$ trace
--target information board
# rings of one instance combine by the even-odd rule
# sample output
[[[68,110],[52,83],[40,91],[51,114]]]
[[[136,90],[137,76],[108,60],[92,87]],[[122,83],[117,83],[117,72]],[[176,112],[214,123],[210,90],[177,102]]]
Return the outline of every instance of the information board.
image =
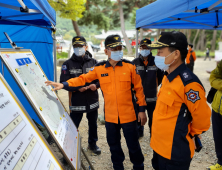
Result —
[[[79,141],[79,133],[62,103],[56,93],[53,91],[51,86],[46,86],[44,82],[48,80],[32,52],[29,50],[13,50],[15,51],[0,50],[0,56],[7,67],[33,107],[44,124],[49,131],[52,136],[64,155],[69,164],[74,168],[78,170],[80,166],[78,166],[78,152],[80,152],[78,145]]]
[[[1,74],[0,75],[0,129],[0,170],[18,170],[22,169],[26,170],[30,169],[35,170],[61,170],[62,168],[59,163],[57,159],[53,154],[46,142],[40,134],[33,122],[28,115],[8,85],[5,81]]]

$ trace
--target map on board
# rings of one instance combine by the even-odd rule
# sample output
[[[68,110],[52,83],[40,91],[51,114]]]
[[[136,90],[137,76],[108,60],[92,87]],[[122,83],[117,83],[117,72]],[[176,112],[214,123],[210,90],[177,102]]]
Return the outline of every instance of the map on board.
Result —
[[[1,116],[0,123],[0,170],[19,170],[24,169],[24,170],[28,169],[37,170],[61,170],[62,168],[55,158],[52,153],[39,134],[40,132],[37,131],[21,106],[14,97],[10,91],[3,78],[0,73],[0,118]]]
[[[46,86],[44,82],[48,80],[45,75],[35,58],[31,51],[24,51],[20,52],[0,52],[0,54],[4,62],[11,72],[16,81],[18,82],[23,91],[31,102],[37,112],[39,116],[43,121],[43,123],[49,131],[50,131],[54,138],[62,149],[75,169],[78,169],[78,152],[80,152],[78,145],[79,137],[78,131],[64,107],[55,92],[53,91],[51,86]]]

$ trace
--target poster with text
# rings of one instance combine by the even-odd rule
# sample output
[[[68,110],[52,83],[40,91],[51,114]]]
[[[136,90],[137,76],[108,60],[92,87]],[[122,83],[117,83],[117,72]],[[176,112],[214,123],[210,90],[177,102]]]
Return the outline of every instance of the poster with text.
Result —
[[[33,124],[21,104],[14,95],[10,88],[5,81],[1,74],[0,75],[0,129],[0,169],[3,170],[61,170],[62,168],[50,149],[49,147],[39,134],[40,133]]]
[[[49,131],[53,138],[60,148],[69,164],[74,168],[78,170],[78,152],[80,152],[78,145],[79,137],[78,131],[71,119],[65,108],[58,97],[57,94],[53,91],[51,86],[46,86],[44,82],[48,80],[47,78],[33,54],[30,50],[20,50],[18,51],[0,51],[0,55],[4,63],[10,71],[16,81],[40,118],[45,126]]]

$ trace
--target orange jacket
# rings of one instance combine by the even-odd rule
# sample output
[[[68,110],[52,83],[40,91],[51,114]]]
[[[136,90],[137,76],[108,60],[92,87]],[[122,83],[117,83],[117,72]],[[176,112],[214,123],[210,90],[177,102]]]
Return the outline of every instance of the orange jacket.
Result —
[[[121,124],[131,122],[136,120],[136,116],[133,105],[132,100],[131,85],[134,84],[134,89],[136,92],[136,96],[138,100],[137,103],[139,104],[141,113],[145,111],[146,103],[142,85],[140,75],[136,71],[136,66],[129,61],[125,60],[120,60],[117,64],[114,69],[107,60],[99,63],[86,74],[83,74],[76,78],[71,79],[64,83],[65,88],[68,86],[76,87],[85,85],[85,83],[90,82],[96,79],[99,79],[101,89],[103,93],[105,105],[105,121],[118,124],[119,120]]]
[[[194,61],[196,60],[196,56],[195,52],[191,49],[189,49],[187,54],[186,61],[187,64],[190,64],[190,61],[191,53]]]
[[[194,153],[194,143],[190,137],[201,133],[208,130],[210,126],[211,111],[206,101],[205,92],[204,88],[198,78],[187,68],[185,64],[181,64],[179,67],[167,76],[163,76],[162,85],[158,94],[157,102],[155,110],[153,114],[152,135],[150,144],[153,150],[157,153],[165,158],[178,161],[180,160],[189,161],[193,157]]]

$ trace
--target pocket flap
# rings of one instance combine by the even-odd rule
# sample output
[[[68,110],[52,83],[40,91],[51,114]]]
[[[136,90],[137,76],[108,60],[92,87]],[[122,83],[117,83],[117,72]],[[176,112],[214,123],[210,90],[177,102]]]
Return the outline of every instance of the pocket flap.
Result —
[[[131,81],[131,77],[127,75],[123,76],[120,76],[120,81]]]
[[[173,104],[174,100],[171,95],[171,98],[170,96],[165,94],[161,94],[160,96],[159,94],[158,100],[159,100],[167,105],[171,107]]]

